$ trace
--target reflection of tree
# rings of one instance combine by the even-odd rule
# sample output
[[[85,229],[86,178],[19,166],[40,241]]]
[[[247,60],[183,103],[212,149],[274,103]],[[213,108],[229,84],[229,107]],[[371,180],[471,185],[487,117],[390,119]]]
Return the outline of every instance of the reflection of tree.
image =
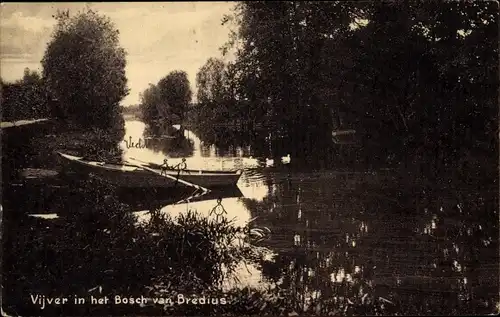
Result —
[[[146,147],[155,151],[160,152],[171,157],[187,157],[192,155],[194,150],[193,143],[184,136],[179,134],[175,134],[174,137],[170,138],[163,137],[153,131],[147,126],[144,135],[146,139]]]
[[[229,156],[236,156],[236,148],[241,147],[246,147],[253,144],[250,143],[250,138],[247,132],[243,131],[238,131],[231,129],[227,128],[223,128],[208,126],[198,126],[191,129],[200,139],[204,144],[208,144],[213,145],[217,148],[220,156],[228,155]]]
[[[261,130],[237,129],[229,127],[218,127],[215,122],[214,125],[195,126],[191,127],[192,131],[197,135],[204,144],[214,145],[217,149],[220,156],[236,156],[235,148],[250,147],[252,150],[252,156],[259,157],[269,157],[279,161],[281,157],[289,153],[293,153],[294,148],[294,144],[289,141],[274,134]],[[312,165],[316,167],[325,166],[325,155],[329,155],[331,151],[329,148],[323,147],[322,150],[308,158],[308,164]],[[294,158],[295,164],[300,161]]]
[[[255,221],[256,225],[269,227],[273,233],[271,239],[262,243],[277,253],[273,261],[262,261],[262,273],[267,280],[278,285],[278,289],[287,293],[287,306],[292,307],[298,312],[307,311],[322,315],[331,312],[361,314],[393,314],[424,314],[435,313],[448,314],[489,312],[498,299],[497,275],[498,223],[495,219],[494,208],[497,199],[489,194],[470,191],[452,195],[442,191],[418,192],[401,190],[381,193],[339,190],[328,180],[316,179],[292,187],[278,186],[276,193],[261,201],[244,201],[254,216],[260,216]]]

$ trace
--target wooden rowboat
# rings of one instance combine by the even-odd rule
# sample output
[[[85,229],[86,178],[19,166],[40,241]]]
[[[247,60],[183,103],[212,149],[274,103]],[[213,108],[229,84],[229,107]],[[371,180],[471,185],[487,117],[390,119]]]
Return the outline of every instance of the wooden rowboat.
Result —
[[[162,172],[156,165],[144,165],[146,168],[130,164],[116,164],[84,160],[84,158],[58,152],[65,162],[68,168],[74,172],[86,174],[99,178],[121,187],[130,188],[166,188],[175,186],[176,182],[174,179],[160,175]],[[167,174],[173,177],[207,188],[232,186],[236,185],[241,175],[241,171],[217,171],[195,170],[167,170],[162,173]],[[160,174],[153,173],[147,169],[151,169]],[[180,182],[176,185],[182,185]]]

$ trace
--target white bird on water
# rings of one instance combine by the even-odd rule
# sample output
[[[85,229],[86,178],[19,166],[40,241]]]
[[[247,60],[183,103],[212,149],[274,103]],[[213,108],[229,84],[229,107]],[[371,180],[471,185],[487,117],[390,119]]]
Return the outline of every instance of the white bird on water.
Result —
[[[266,166],[268,167],[272,167],[274,164],[274,159],[272,159],[266,158]]]
[[[292,161],[291,160],[290,154],[287,154],[287,156],[282,157],[281,160],[283,164],[288,164]]]

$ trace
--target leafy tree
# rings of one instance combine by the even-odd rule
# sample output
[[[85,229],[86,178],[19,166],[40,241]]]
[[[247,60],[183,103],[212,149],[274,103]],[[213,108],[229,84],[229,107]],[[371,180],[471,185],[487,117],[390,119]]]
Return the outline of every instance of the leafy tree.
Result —
[[[23,78],[12,83],[6,83],[2,82],[2,117],[4,121],[11,120],[22,120],[48,117],[47,95],[44,83],[39,73],[26,68],[24,72]]]
[[[357,113],[358,125],[379,149],[379,153],[392,152],[405,164],[422,163],[436,171],[456,163],[463,155],[487,155],[485,150],[480,154],[477,144],[485,143],[490,150],[495,148],[496,132],[492,120],[497,120],[497,113],[493,105],[497,93],[491,87],[498,82],[498,57],[496,45],[498,38],[496,4],[447,2],[440,4],[427,3],[421,6],[393,3],[379,3],[366,7],[368,23],[366,27],[358,29],[351,38],[343,40],[343,45],[350,47],[351,67],[342,69],[341,76],[351,81],[356,93],[350,96],[345,106],[349,105],[352,113]],[[374,148],[367,142],[367,152],[373,153]],[[475,41],[479,36],[483,39],[481,43]],[[479,67],[485,70],[480,76]],[[478,87],[482,87],[483,92],[479,92]]]
[[[156,85],[150,84],[148,88],[140,95],[140,107],[142,114],[143,119],[148,125],[152,126],[156,126],[161,119],[166,120],[169,118],[162,118],[160,115],[160,110],[166,107],[161,104],[162,100],[160,95],[159,90]]]
[[[119,46],[119,33],[109,18],[101,15],[91,9],[87,9],[73,16],[69,16],[69,11],[58,12],[55,16],[57,23],[52,38],[47,47],[42,61],[43,69],[43,77],[51,94],[57,102],[57,115],[68,119],[75,123],[85,126],[96,126],[104,128],[110,127],[119,121],[120,113],[119,103],[128,94],[127,81],[125,76],[126,54],[123,48]]]
[[[159,90],[161,98],[161,102],[166,105],[165,109],[160,110],[165,111],[168,115],[172,116],[171,121],[182,124],[185,118],[185,114],[192,99],[192,93],[186,71],[172,71],[158,82],[157,86]]]
[[[239,75],[237,80],[241,96],[251,120],[268,127],[268,131],[262,131],[266,134],[270,133],[281,139],[284,145],[294,157],[310,158],[319,145],[317,141],[330,140],[331,122],[327,98],[320,98],[324,89],[324,80],[320,77],[324,61],[318,54],[324,41],[323,36],[314,24],[315,19],[321,16],[315,16],[323,13],[316,3],[278,2],[243,2],[238,4],[232,18],[237,24],[236,37],[233,33],[233,42],[238,43],[235,66]],[[338,5],[329,11],[334,12]]]
[[[256,2],[238,2],[232,15],[224,18],[223,23],[232,22],[236,25],[223,52],[232,47],[236,49],[235,74],[233,79],[241,109],[245,108],[250,120],[266,123],[273,135],[283,135],[290,142],[286,146],[297,156],[320,156],[328,151],[331,129],[355,129],[363,139],[361,153],[365,163],[384,164],[391,157],[408,166],[421,164],[437,170],[460,161],[470,161],[471,156],[484,156],[497,147],[497,118],[498,54],[498,10],[496,3],[476,2],[455,2],[412,4],[405,2],[375,2],[371,3],[339,2]]]
[[[220,59],[213,58],[209,58],[205,64],[201,67],[197,74],[196,78],[197,92],[197,96],[198,102],[206,103],[211,102],[219,102],[223,100],[226,96],[225,86],[224,88],[225,80],[224,76],[225,74],[225,66],[224,62]]]
[[[25,68],[24,71],[22,82],[28,84],[41,84],[42,81],[41,76],[38,72],[34,71],[32,71],[28,68]]]
[[[187,112],[192,98],[192,93],[186,72],[182,71],[173,71],[163,78],[156,84],[152,84],[140,95],[141,101],[139,106],[142,113],[143,120],[149,125],[151,133],[155,134],[162,133],[169,133],[170,127],[174,124],[183,124]]]
[[[196,76],[197,98],[198,124],[204,126],[217,125],[229,122],[230,117],[230,110],[231,96],[229,92],[227,66],[221,59],[213,58],[209,58],[205,64],[201,67]]]

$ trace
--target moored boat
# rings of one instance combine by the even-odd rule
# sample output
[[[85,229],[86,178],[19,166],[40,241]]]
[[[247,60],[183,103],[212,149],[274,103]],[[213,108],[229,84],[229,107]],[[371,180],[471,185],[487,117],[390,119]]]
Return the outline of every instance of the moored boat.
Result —
[[[241,171],[218,171],[196,170],[178,170],[170,169],[162,171],[157,164],[143,165],[147,168],[142,168],[138,165],[126,164],[116,164],[103,162],[91,161],[79,157],[59,152],[57,153],[63,158],[69,169],[75,172],[87,174],[93,177],[96,177],[121,187],[136,188],[152,188],[171,187],[182,184],[175,181],[174,177],[207,188],[231,186],[235,186],[241,175]],[[173,177],[162,176],[166,174]]]

